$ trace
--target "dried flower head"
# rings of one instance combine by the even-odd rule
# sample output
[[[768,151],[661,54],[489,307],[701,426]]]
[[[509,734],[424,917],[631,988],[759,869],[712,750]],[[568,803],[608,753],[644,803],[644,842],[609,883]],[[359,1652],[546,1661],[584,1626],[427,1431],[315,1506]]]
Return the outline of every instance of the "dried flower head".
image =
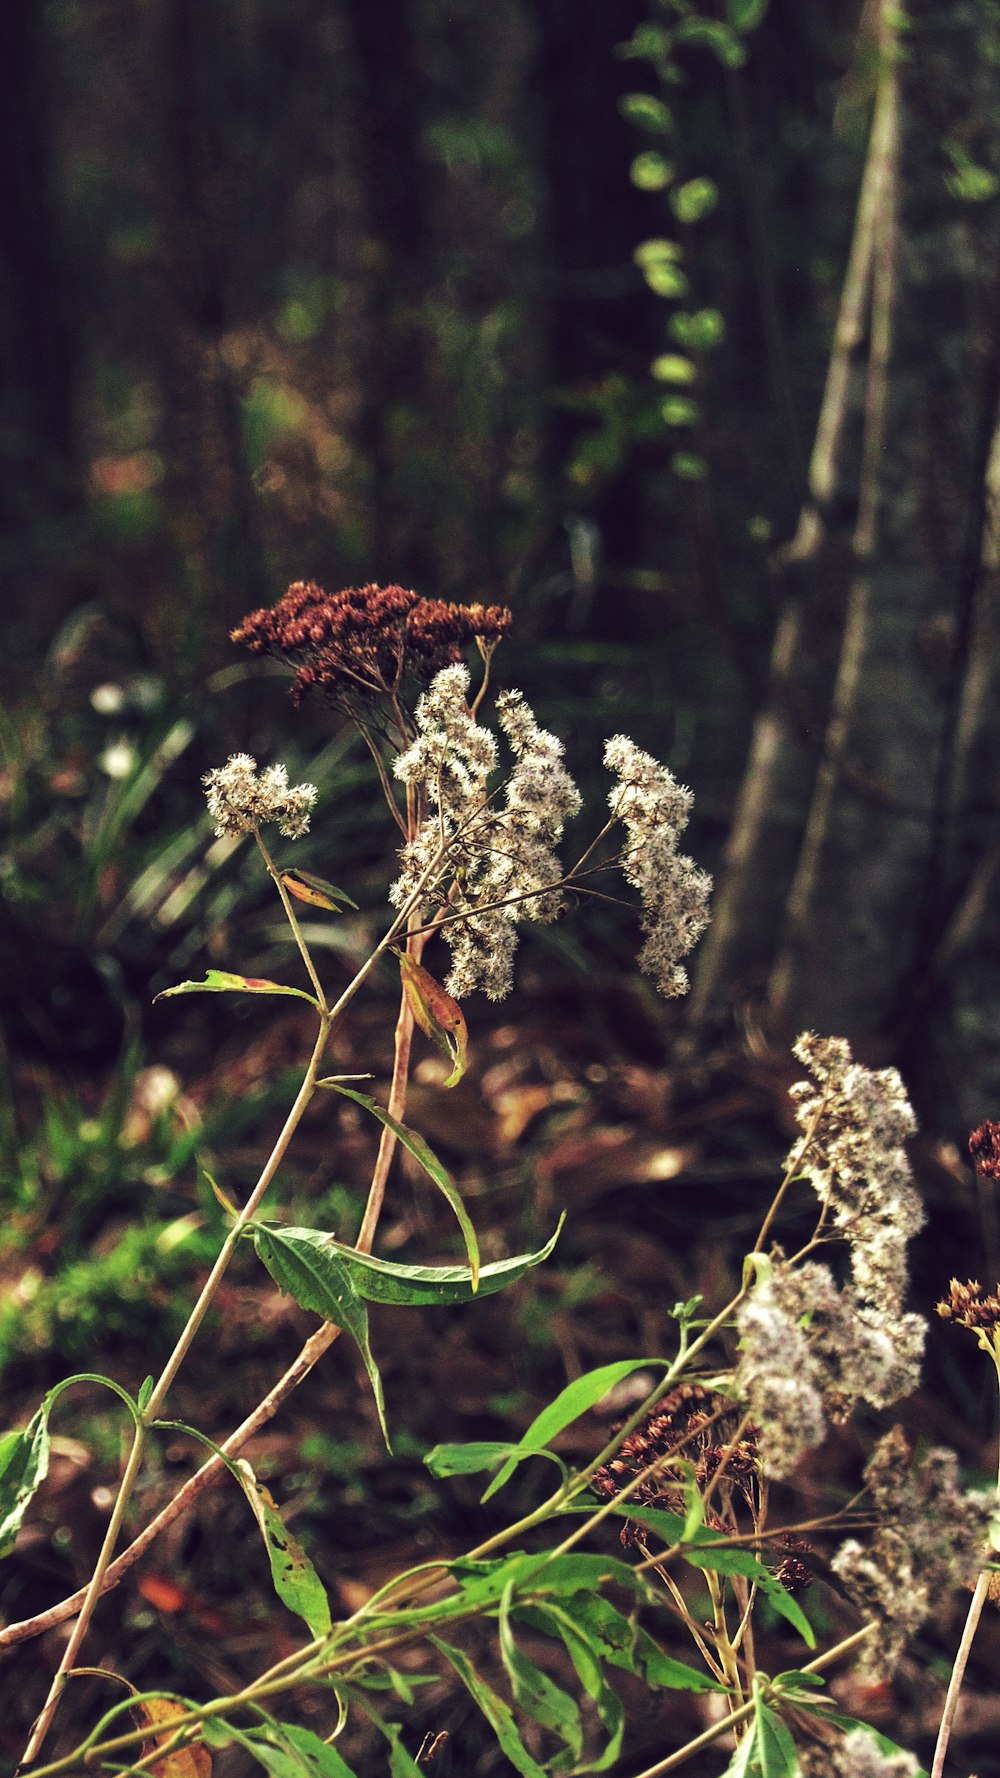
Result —
[[[879,1523],[868,1549],[852,1538],[843,1544],[833,1558],[832,1569],[859,1610],[876,1621],[878,1633],[865,1644],[862,1667],[879,1679],[890,1676],[909,1637],[920,1627],[947,1589],[969,1581],[987,1560],[991,1522],[996,1508],[995,1493],[967,1493],[960,1490],[956,1454],[942,1447],[929,1450],[918,1469],[912,1465],[908,1443],[898,1426],[878,1443],[864,1472]]]
[[[332,701],[356,715],[365,715],[377,698],[396,694],[408,672],[426,684],[442,667],[460,660],[462,649],[475,639],[488,652],[509,630],[512,615],[506,608],[476,604],[465,606],[420,597],[416,592],[396,585],[384,587],[372,583],[330,594],[315,582],[294,582],[275,606],[254,611],[231,633],[231,639],[250,648],[252,652],[278,657],[294,667],[293,701],[298,704],[312,687],[320,687]]]
[[[805,1452],[822,1442],[828,1421],[842,1423],[860,1399],[883,1409],[916,1389],[926,1328],[921,1317],[875,1309],[859,1300],[852,1286],[839,1289],[828,1267],[810,1261],[795,1268],[779,1264],[767,1282],[759,1285],[736,1313],[742,1347],[733,1385],[747,1403],[759,1426],[762,1453],[769,1475],[786,1476]]]
[[[850,1244],[855,1293],[872,1317],[894,1319],[900,1311],[907,1283],[907,1243],[923,1224],[924,1210],[913,1184],[912,1170],[903,1145],[917,1125],[898,1072],[893,1067],[874,1071],[854,1062],[846,1040],[803,1035],[793,1050],[814,1077],[791,1088],[797,1119],[806,1134],[788,1161],[811,1179],[832,1224]]]
[[[595,1472],[591,1486],[607,1499],[617,1495],[654,1463],[657,1468],[627,1496],[634,1503],[677,1513],[685,1512],[684,1484],[693,1469],[698,1488],[705,1488],[722,1472],[717,1498],[723,1508],[736,1496],[753,1501],[759,1473],[755,1427],[744,1426],[739,1439],[734,1439],[742,1418],[725,1396],[694,1382],[677,1385],[649,1414],[641,1425],[622,1442],[616,1454]],[[642,1529],[630,1520],[622,1531],[622,1541],[628,1546]],[[708,1515],[707,1523],[722,1530],[726,1523],[717,1511]]]
[[[984,1178],[1000,1178],[1000,1123],[986,1120],[969,1135],[969,1148],[976,1169]]]
[[[978,1281],[961,1282],[953,1278],[950,1283],[949,1294],[936,1305],[936,1311],[942,1318],[953,1321],[977,1334],[979,1346],[1000,1364],[1000,1282],[994,1295],[986,1293]]]
[[[317,795],[316,787],[310,784],[289,787],[286,767],[282,765],[267,767],[258,774],[254,757],[243,754],[232,755],[224,767],[212,770],[202,778],[217,837],[235,836],[253,832],[265,823],[276,822],[282,834],[291,839],[299,838],[308,831],[311,811]]]
[[[566,819],[578,811],[581,797],[562,763],[563,744],[537,724],[520,692],[503,693],[496,701],[498,720],[514,759],[506,782],[492,793],[488,783],[500,755],[496,737],[477,720],[468,705],[469,673],[461,663],[441,670],[416,706],[417,740],[395,761],[395,774],[405,783],[423,790],[430,813],[402,854],[402,872],[390,891],[390,900],[401,907],[420,884],[423,894],[445,907],[448,918],[441,929],[452,950],[452,967],[445,986],[458,999],[481,987],[491,999],[501,999],[510,991],[519,918],[546,923],[559,916],[562,869],[555,851]]]
[[[677,849],[679,836],[687,825],[693,800],[691,792],[677,782],[669,771],[622,734],[607,741],[603,758],[618,780],[609,795],[610,807],[625,828],[626,842],[620,862],[627,881],[639,891],[642,907],[641,923],[646,939],[639,956],[639,967],[655,979],[660,990],[670,998],[686,994],[690,982],[680,961],[692,948],[709,924],[708,902],[713,880]]]
[[[798,1778],[916,1778],[920,1769],[916,1757],[905,1752],[883,1753],[874,1734],[863,1727],[848,1732],[836,1747],[825,1743],[818,1747],[799,1749]]]

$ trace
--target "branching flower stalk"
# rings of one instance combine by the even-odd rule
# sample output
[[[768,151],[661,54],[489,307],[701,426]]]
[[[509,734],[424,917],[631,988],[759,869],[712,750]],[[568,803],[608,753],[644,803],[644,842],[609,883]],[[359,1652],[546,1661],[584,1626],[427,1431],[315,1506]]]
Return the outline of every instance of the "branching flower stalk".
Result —
[[[313,583],[295,583],[275,608],[249,616],[234,638],[293,666],[295,700],[317,691],[353,720],[365,740],[403,847],[386,930],[336,999],[325,993],[287,884],[260,833],[270,820],[291,840],[306,832],[317,791],[239,753],[205,779],[217,834],[252,836],[279,896],[312,993],[229,975],[167,992],[222,986],[303,994],[318,1015],[317,1038],[296,1097],[257,1183],[232,1225],[160,1377],[135,1406],[133,1439],[97,1564],[86,1589],[0,1634],[7,1647],[79,1613],[25,1757],[36,1760],[99,1599],[266,1423],[347,1325],[363,1352],[381,1417],[384,1412],[355,1278],[408,1272],[371,1256],[398,1139],[422,1154],[404,1121],[415,1018],[451,1052],[455,1080],[464,1064],[465,1022],[456,1002],[477,989],[498,1000],[509,992],[521,919],[544,923],[564,911],[565,892],[593,893],[592,876],[617,864],[638,899],[642,966],[668,998],[687,991],[683,960],[707,924],[710,881],[679,849],[692,798],[662,765],[621,734],[607,741],[610,816],[566,871],[557,850],[581,803],[558,740],[540,726],[519,692],[494,697],[499,737],[485,720],[492,656],[511,619],[500,607],[458,607],[374,584],[331,596]],[[651,1575],[729,1707],[721,1719],[639,1776],[660,1778],[730,1733],[738,1743],[732,1771],[757,1772],[763,1734],[784,1778],[800,1769],[786,1721],[823,1713],[794,1673],[772,1680],[760,1668],[753,1628],[758,1597],[785,1587],[783,1610],[810,1635],[793,1595],[812,1579],[804,1530],[862,1528],[856,1497],[838,1511],[783,1530],[767,1526],[770,1475],[783,1477],[863,1400],[885,1409],[916,1386],[925,1323],[906,1309],[907,1245],[923,1218],[904,1148],[915,1122],[897,1073],[856,1065],[844,1040],[805,1035],[794,1048],[809,1076],[792,1090],[801,1131],[732,1298],[698,1325],[693,1302],[677,1309],[677,1354],[593,1460],[568,1473],[541,1502],[458,1558],[432,1560],[391,1579],[344,1621],[287,1599],[311,1629],[303,1644],[229,1697],[181,1707],[152,1747],[148,1727],[118,1731],[126,1705],[115,1704],[78,1749],[33,1770],[42,1778],[101,1763],[153,1772],[213,1722],[244,1744],[278,1730],[267,1705],[304,1684],[331,1684],[388,1733],[366,1689],[375,1664],[428,1638],[447,1656],[437,1630],[498,1614],[506,1661],[518,1613],[552,1613],[566,1574],[590,1574],[579,1548],[615,1518],[635,1563],[607,1562],[642,1602],[658,1599]],[[352,1250],[324,1230],[288,1231],[341,1269],[333,1296],[310,1284],[300,1301],[322,1317],[294,1362],[219,1449],[119,1556],[114,1554],[151,1435],[168,1427],[162,1409],[240,1239],[251,1232],[266,1265],[279,1233],[256,1218],[306,1108],[322,1085],[322,1060],[332,1031],[390,949],[399,955],[402,980],[387,1108],[361,1098],[382,1124],[363,1218]],[[899,1428],[879,1440],[866,1467],[869,1542],[846,1539],[831,1566],[866,1622],[800,1670],[806,1676],[859,1649],[870,1671],[885,1674],[942,1591],[983,1566],[991,1502],[961,1493],[953,1454],[932,1449],[916,1465]],[[943,1312],[974,1329],[1000,1371],[1000,1302],[957,1284]],[[790,1258],[770,1241],[794,1186],[804,1180],[817,1197],[812,1233]],[[981,1571],[949,1694],[932,1778],[940,1778],[965,1661],[991,1580]],[[909,1772],[909,1755],[882,1756],[848,1737],[831,1757],[830,1774]],[[476,1237],[455,1188],[432,1155],[426,1166],[458,1214],[468,1246],[470,1290],[479,1282]],[[444,990],[422,966],[425,949],[440,935],[452,958]],[[568,1749],[552,1769],[576,1768],[584,1753],[571,1709],[543,1726],[570,1723]],[[701,1622],[686,1597],[682,1564],[708,1589],[711,1617]],[[493,1490],[535,1447],[499,1446]],[[549,1523],[563,1532],[549,1548],[522,1551],[522,1539]],[[813,1255],[831,1241],[847,1250],[838,1274]],[[474,691],[462,649],[476,645],[485,668]],[[510,1574],[503,1591],[476,1595],[477,1578]],[[532,1699],[515,1663],[511,1670],[515,1704]],[[1000,1171],[1000,1131],[979,1150]],[[480,1683],[459,1653],[449,1652],[471,1690]],[[521,1747],[519,1769],[542,1769]],[[538,1263],[552,1245],[510,1267]],[[511,1717],[505,1750],[519,1744]]]

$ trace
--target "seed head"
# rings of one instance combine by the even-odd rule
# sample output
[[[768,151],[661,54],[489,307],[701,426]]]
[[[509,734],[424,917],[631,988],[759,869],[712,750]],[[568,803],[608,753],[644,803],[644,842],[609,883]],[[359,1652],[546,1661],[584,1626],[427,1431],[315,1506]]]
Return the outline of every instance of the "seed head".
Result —
[[[264,823],[276,822],[282,834],[291,839],[299,838],[308,831],[311,810],[318,794],[315,786],[307,783],[290,788],[286,768],[280,764],[265,768],[258,775],[255,758],[238,753],[230,757],[225,767],[213,769],[202,778],[217,837],[236,836],[255,831]]]

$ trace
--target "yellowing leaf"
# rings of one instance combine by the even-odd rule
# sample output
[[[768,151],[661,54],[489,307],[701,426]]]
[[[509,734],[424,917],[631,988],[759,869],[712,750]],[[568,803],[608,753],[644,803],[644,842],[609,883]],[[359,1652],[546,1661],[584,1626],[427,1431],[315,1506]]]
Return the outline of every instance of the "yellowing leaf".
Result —
[[[143,1748],[143,1755],[147,1756],[166,1744],[171,1738],[177,1719],[187,1714],[186,1708],[176,1700],[165,1698],[140,1699],[132,1706],[138,1728],[155,1731]],[[212,1778],[212,1760],[208,1749],[201,1745],[190,1745],[176,1748],[151,1764],[149,1769],[156,1778]]]
[[[356,909],[357,905],[341,890],[323,878],[302,869],[282,871],[280,881],[290,895],[306,904],[330,911],[337,911],[337,903]]]
[[[399,952],[398,956],[404,992],[415,1021],[420,1028],[452,1062],[452,1073],[443,1083],[447,1088],[456,1085],[465,1072],[468,1034],[465,1018],[460,1007],[431,974],[405,952]]]

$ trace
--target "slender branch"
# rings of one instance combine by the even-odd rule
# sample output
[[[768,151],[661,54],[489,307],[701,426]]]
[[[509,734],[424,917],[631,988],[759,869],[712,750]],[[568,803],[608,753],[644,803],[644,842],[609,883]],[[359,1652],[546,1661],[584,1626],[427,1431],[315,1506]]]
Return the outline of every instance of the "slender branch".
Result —
[[[326,997],[315,968],[295,911],[280,874],[258,829],[254,829],[254,837],[266,868],[276,887],[297,946],[314,989],[321,1012],[327,1011]]]

